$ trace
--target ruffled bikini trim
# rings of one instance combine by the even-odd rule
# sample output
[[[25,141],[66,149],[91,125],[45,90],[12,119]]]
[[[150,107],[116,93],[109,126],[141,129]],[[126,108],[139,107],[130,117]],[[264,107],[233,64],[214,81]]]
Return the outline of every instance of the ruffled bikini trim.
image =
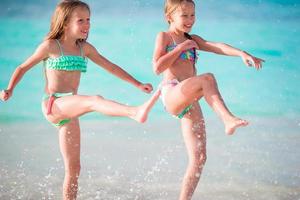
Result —
[[[46,65],[48,69],[58,70],[73,71],[77,71],[86,72],[87,70],[87,59],[81,56],[59,56],[61,57],[53,58],[48,58],[46,62]]]

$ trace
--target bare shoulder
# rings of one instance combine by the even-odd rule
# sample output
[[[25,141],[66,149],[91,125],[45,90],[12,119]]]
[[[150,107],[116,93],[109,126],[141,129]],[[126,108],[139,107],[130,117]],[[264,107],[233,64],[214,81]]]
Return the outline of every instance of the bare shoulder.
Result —
[[[60,50],[58,45],[57,42],[53,39],[46,39],[48,40],[44,40],[40,45],[39,48],[45,53],[49,55],[58,55],[60,54]]]
[[[53,39],[46,39],[48,40],[44,40],[41,44],[44,48],[53,49],[53,48],[58,47],[58,46],[57,42]]]
[[[159,32],[157,35],[157,40],[163,41],[164,43],[168,43],[172,42],[172,40],[170,36],[167,32]]]
[[[53,40],[48,40],[50,39],[46,40],[45,40],[41,42],[38,46],[35,51],[35,54],[44,58],[48,57],[50,55],[54,53],[52,52],[59,52],[59,50],[57,49],[55,49],[54,44],[55,46],[55,41]]]
[[[93,53],[97,52],[96,48],[90,43],[86,41],[80,43],[83,49],[85,56],[89,56],[92,52]]]
[[[157,34],[156,41],[156,46],[159,47],[164,47],[172,43],[172,39],[170,35],[166,32],[160,32]]]
[[[91,48],[94,48],[94,46],[88,42],[86,41],[84,41],[80,43],[83,48],[87,50]]]
[[[44,50],[49,50],[51,48],[51,44],[50,40],[45,40],[43,41],[42,41],[38,47],[39,49]]]
[[[165,38],[166,37],[168,33],[166,32],[160,31],[162,32],[158,32],[157,37]]]

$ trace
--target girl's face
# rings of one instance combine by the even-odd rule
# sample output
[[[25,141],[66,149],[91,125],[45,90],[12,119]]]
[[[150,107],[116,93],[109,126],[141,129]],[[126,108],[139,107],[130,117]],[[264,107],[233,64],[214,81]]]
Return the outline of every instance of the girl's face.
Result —
[[[77,39],[86,39],[88,35],[90,27],[90,13],[86,8],[78,7],[72,13],[70,17],[69,21],[65,27],[65,34],[66,34]]]
[[[190,32],[195,21],[195,7],[193,3],[189,2],[182,2],[181,4],[169,18],[170,24],[174,28],[179,31],[184,32]]]

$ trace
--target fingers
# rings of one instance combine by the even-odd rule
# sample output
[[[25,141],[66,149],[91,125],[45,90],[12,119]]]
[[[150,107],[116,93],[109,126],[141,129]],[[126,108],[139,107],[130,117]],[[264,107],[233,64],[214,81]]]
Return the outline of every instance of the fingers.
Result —
[[[258,60],[254,59],[256,58],[250,57],[250,64],[251,62],[250,66],[252,66],[256,68],[258,71],[259,67],[259,62],[256,61]]]
[[[142,90],[147,93],[150,93],[153,89],[152,85],[150,84],[145,84],[144,86],[143,84]]]
[[[145,88],[144,91],[148,93],[149,93],[153,90],[150,88]]]
[[[262,68],[262,62],[265,62],[263,59],[257,58],[253,56],[250,56],[245,59],[245,64],[250,67],[252,66],[256,68],[258,70]]]
[[[258,61],[257,64],[257,69],[261,69],[262,67],[261,61]]]
[[[195,41],[191,40],[190,39],[191,44],[191,48],[194,48],[199,49],[199,47],[197,43]]]
[[[244,59],[244,63],[249,67],[250,67],[254,66],[255,68],[255,63],[253,59],[251,57],[247,57]]]
[[[262,62],[266,62],[262,59],[258,58],[254,58],[255,64],[257,69],[261,69],[262,67]]]
[[[190,49],[194,48],[199,49],[199,47],[197,43],[195,41],[191,40],[188,40],[184,41],[184,49],[187,50],[185,49]]]
[[[8,98],[8,93],[4,90],[2,90],[1,93],[0,97],[2,101],[6,101]]]
[[[6,101],[10,98],[11,94],[10,92],[6,90],[2,90],[1,93],[0,98],[2,101]]]
[[[146,87],[148,90],[152,91],[153,88],[151,84],[147,84]]]
[[[148,89],[149,93],[153,91],[153,89],[151,85]]]
[[[4,94],[5,96],[4,90],[1,90],[0,97],[1,100],[4,100]]]
[[[251,67],[252,66],[252,62],[250,60],[246,60],[245,63],[247,66]]]

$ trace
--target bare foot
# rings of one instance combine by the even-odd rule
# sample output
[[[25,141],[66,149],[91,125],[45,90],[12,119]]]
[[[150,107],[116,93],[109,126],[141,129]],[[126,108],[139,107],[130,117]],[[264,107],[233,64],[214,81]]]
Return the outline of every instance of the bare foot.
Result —
[[[140,123],[144,123],[147,120],[148,114],[155,103],[158,99],[160,95],[161,91],[159,90],[157,90],[148,101],[147,101],[142,105],[137,107],[137,109],[134,116],[130,117]]]
[[[231,135],[235,133],[236,128],[244,126],[246,126],[250,123],[248,121],[234,117],[229,120],[225,122],[225,131],[227,135]]]

